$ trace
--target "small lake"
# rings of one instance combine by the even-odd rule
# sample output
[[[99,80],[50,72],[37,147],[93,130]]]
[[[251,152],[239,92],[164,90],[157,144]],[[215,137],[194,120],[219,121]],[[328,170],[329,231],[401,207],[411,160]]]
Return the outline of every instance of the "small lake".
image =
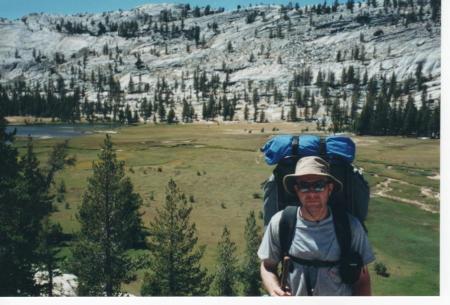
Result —
[[[97,124],[93,125],[85,124],[73,124],[75,125],[67,124],[47,124],[41,124],[37,125],[11,125],[6,128],[7,132],[12,132],[16,127],[16,137],[25,137],[29,136],[29,135],[35,139],[64,138],[70,138],[80,136],[87,135],[99,132],[104,133],[116,133],[115,129],[121,125],[105,124]]]

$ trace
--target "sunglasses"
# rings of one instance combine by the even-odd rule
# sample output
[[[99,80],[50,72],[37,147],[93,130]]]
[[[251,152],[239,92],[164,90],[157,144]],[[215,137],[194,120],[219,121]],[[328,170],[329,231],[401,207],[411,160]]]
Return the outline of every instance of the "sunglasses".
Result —
[[[318,180],[320,181],[310,182],[305,182],[303,181],[297,182],[297,188],[299,192],[304,193],[308,192],[309,191],[316,192],[316,193],[324,191],[326,186],[329,182],[326,180]]]

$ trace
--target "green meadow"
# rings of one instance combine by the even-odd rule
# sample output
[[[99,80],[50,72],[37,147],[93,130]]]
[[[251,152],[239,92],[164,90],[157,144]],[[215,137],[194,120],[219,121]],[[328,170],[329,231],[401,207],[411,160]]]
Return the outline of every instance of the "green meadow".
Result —
[[[144,224],[148,225],[155,213],[155,209],[163,203],[166,184],[172,178],[187,197],[192,199],[193,211],[190,219],[196,223],[199,237],[199,244],[207,246],[202,263],[211,273],[214,269],[215,250],[223,228],[227,224],[238,247],[238,257],[242,254],[245,246],[244,235],[245,219],[253,209],[259,217],[262,207],[262,192],[261,185],[274,169],[266,164],[258,149],[274,134],[300,133],[304,129],[315,130],[314,125],[287,123],[245,124],[215,124],[169,125],[141,125],[118,128],[112,138],[118,158],[126,162],[126,172],[143,200]],[[367,223],[369,236],[378,261],[387,268],[388,277],[375,274],[375,264],[370,265],[374,295],[439,295],[439,213],[432,213],[407,203],[375,196],[371,198]],[[439,193],[439,180],[429,178],[439,174],[439,140],[426,140],[396,137],[353,137],[357,147],[356,166],[362,167],[373,193],[383,187],[382,183],[388,179],[396,179],[385,193],[401,198],[418,200],[435,210],[439,211],[439,200],[422,195],[421,190],[423,186],[435,193]],[[74,233],[80,228],[75,217],[87,184],[86,180],[91,174],[92,162],[96,160],[105,134],[94,134],[86,136],[72,138],[69,143],[70,151],[77,159],[76,166],[66,169],[58,175],[57,182],[64,180],[67,190],[66,199],[67,205],[61,204],[53,215],[54,220],[60,222],[66,233]],[[53,144],[61,139],[35,140],[34,146],[40,160],[44,161]],[[125,285],[124,289],[133,294],[139,294],[143,270],[135,282]],[[22,137],[15,142],[22,152],[26,142]],[[67,248],[62,251],[63,255],[69,252]],[[262,228],[262,218],[257,218]]]

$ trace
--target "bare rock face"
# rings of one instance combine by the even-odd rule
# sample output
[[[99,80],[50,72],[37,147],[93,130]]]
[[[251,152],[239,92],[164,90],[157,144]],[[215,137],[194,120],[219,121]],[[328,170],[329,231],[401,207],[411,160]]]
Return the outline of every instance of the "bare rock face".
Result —
[[[66,16],[42,14],[31,14],[18,20],[0,19],[0,85],[9,86],[20,80],[45,94],[44,87],[63,78],[66,94],[71,95],[75,87],[82,88],[86,102],[104,102],[112,99],[111,79],[120,83],[120,103],[137,110],[144,97],[153,100],[156,93],[166,94],[177,115],[180,116],[184,100],[193,105],[196,113],[201,113],[203,104],[208,102],[210,94],[235,100],[240,109],[249,101],[255,88],[268,106],[267,120],[279,120],[282,107],[292,105],[293,93],[289,91],[296,74],[310,68],[313,81],[307,88],[319,98],[315,101],[321,106],[317,113],[325,115],[322,99],[318,95],[320,88],[314,81],[319,73],[334,73],[337,83],[345,70],[352,66],[356,73],[390,77],[394,72],[398,82],[415,76],[417,66],[421,64],[430,100],[439,99],[441,70],[440,47],[441,26],[432,20],[429,1],[421,1],[422,6],[395,8],[369,7],[364,3],[350,11],[345,5],[338,6],[335,12],[312,13],[311,7],[256,6],[245,9],[230,11],[187,8],[183,5],[167,4],[144,5],[131,10]],[[330,97],[341,96],[344,89],[331,86]],[[210,86],[208,95],[199,93],[199,86]],[[412,94],[419,106],[421,91]],[[274,88],[282,95],[275,97]],[[242,117],[242,110],[235,117]],[[167,86],[161,89],[162,82]]]
[[[53,296],[76,296],[76,292],[78,285],[77,277],[72,274],[63,274],[56,270],[55,269],[55,274],[59,274],[53,277]],[[43,285],[48,284],[48,272],[44,271],[40,271],[35,274],[35,280],[38,285]]]

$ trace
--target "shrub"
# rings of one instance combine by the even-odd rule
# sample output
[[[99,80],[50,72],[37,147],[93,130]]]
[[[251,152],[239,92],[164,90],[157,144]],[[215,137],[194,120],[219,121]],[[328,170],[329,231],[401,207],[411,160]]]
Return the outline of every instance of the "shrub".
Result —
[[[261,199],[261,197],[260,193],[253,193],[253,198],[256,199]]]
[[[385,277],[389,277],[390,275],[387,271],[387,267],[381,262],[377,262],[374,267],[376,274]]]

